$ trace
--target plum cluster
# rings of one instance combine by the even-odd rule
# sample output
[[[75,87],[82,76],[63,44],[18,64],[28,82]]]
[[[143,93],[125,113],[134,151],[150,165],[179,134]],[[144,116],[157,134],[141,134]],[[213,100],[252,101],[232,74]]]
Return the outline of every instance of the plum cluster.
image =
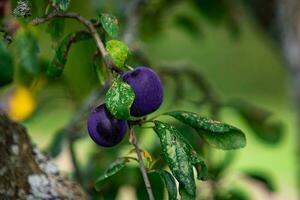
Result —
[[[133,103],[130,109],[130,114],[135,117],[141,117],[146,115],[155,111],[159,108],[162,103],[163,99],[163,89],[161,81],[159,77],[155,72],[150,69],[146,67],[141,66],[134,69],[134,70],[125,72],[121,77],[123,81],[129,84],[132,88],[135,94],[135,98]],[[122,120],[114,118],[104,104],[102,104],[94,109],[90,114],[88,118],[87,125],[89,134],[93,141],[99,145],[106,147],[111,147],[119,143],[123,139],[128,128],[128,124],[126,120]]]

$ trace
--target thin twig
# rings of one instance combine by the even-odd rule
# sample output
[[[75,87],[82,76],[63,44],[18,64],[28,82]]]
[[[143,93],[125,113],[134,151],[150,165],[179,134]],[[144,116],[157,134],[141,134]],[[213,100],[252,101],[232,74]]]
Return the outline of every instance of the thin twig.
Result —
[[[117,68],[116,68],[110,56],[106,50],[104,45],[102,41],[97,32],[97,31],[92,22],[86,19],[79,14],[74,12],[66,12],[68,13],[59,12],[55,11],[45,16],[33,19],[30,23],[35,26],[40,24],[45,23],[55,18],[67,18],[74,19],[78,21],[86,27],[94,38],[97,46],[102,56],[107,67],[111,70],[113,70],[118,72],[121,71]]]
[[[139,162],[140,171],[141,171],[144,181],[148,194],[149,198],[149,200],[154,200],[154,197],[152,189],[147,173],[143,159],[141,153],[136,137],[134,133],[134,131],[133,127],[130,127],[130,136],[132,140],[131,142],[134,146],[136,151]]]

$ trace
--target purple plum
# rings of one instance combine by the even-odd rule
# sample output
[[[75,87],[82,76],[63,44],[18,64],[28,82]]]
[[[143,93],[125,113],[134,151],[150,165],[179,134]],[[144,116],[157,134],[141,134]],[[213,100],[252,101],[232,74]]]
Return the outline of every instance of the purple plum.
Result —
[[[163,89],[161,81],[158,75],[152,70],[146,67],[140,66],[131,71],[125,72],[122,76],[122,80],[127,83],[133,88],[135,95],[135,99],[130,109],[130,113],[132,116],[139,117],[146,115],[155,111],[159,108],[162,103],[163,99]]]
[[[122,138],[123,139],[128,128],[128,125],[126,120],[120,120],[113,117],[108,110],[104,104],[102,104],[94,109],[89,115],[87,123],[88,131],[90,136],[93,140],[96,143],[104,147],[111,147],[121,142]]]

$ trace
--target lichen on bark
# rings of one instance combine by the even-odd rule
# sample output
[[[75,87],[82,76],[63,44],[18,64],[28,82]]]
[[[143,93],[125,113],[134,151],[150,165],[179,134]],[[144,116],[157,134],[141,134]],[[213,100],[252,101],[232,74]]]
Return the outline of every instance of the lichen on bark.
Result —
[[[24,127],[18,123],[11,121],[0,109],[0,154],[1,152],[0,161],[0,196],[4,199],[71,199],[86,199],[86,196],[81,188],[75,183],[62,176],[56,166],[52,163],[50,159],[43,155],[32,143]]]

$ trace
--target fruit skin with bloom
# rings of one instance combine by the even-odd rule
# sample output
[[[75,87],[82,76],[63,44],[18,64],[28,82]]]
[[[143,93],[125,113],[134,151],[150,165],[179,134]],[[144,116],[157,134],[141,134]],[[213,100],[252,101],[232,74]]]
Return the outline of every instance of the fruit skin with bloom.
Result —
[[[108,110],[104,104],[102,104],[90,112],[87,123],[88,131],[90,136],[93,140],[96,143],[101,146],[106,147],[111,147],[116,145],[121,142],[125,135],[128,128],[128,125],[126,120],[120,120],[113,117]]]
[[[134,91],[135,95],[135,99],[130,109],[130,114],[135,117],[139,117],[144,116],[155,111],[159,108],[162,103],[163,99],[163,89],[161,81],[158,75],[152,70],[144,66],[140,66],[131,71],[125,72],[122,76],[122,80],[130,85]]]

